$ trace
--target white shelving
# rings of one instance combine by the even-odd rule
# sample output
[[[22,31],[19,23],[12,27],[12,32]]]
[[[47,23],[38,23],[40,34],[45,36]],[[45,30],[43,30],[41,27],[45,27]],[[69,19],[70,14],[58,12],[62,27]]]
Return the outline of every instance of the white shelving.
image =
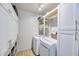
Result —
[[[56,6],[56,8],[47,13],[42,17],[41,18],[40,20],[43,20],[41,22],[43,23],[38,25],[40,25],[39,28],[43,30],[42,31],[43,35],[50,36],[50,23],[48,22],[52,21],[50,19],[54,20],[52,19],[56,18],[56,25],[57,23],[57,10],[58,12],[57,8]],[[58,27],[56,26],[58,25],[54,26],[54,27]],[[54,22],[51,23],[54,24]]]

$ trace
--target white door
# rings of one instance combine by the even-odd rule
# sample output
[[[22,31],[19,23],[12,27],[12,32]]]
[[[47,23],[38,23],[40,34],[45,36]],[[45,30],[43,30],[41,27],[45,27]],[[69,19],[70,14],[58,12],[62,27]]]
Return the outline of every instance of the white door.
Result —
[[[68,56],[77,55],[77,53],[74,54],[74,52],[75,52],[78,50],[74,49],[77,47],[74,47],[78,45],[75,45],[75,21],[74,14],[75,16],[74,12],[76,11],[72,10],[75,8],[73,6],[75,5],[70,3],[64,3],[66,4],[61,4],[58,8],[58,55],[63,56]],[[76,50],[76,51],[75,51],[75,50]]]

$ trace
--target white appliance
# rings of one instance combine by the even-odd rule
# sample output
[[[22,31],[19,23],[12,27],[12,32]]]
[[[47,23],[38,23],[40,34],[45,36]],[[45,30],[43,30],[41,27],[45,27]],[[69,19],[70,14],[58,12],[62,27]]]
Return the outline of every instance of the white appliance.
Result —
[[[57,54],[57,40],[53,39],[46,38],[41,40],[40,41],[40,56],[56,56]]]
[[[33,53],[34,51],[35,55],[39,55],[39,54],[40,50],[39,52],[40,46],[40,39],[42,39],[44,37],[39,35],[38,36],[34,36],[33,39]]]
[[[78,55],[78,51],[79,43],[78,44],[79,40],[79,4],[75,3],[77,4],[71,3],[73,4],[69,3],[65,3],[58,6],[58,31],[57,38],[58,42],[57,40],[58,44],[57,46],[59,47],[57,47],[58,49],[57,48],[58,53],[56,53],[60,56],[77,56]]]

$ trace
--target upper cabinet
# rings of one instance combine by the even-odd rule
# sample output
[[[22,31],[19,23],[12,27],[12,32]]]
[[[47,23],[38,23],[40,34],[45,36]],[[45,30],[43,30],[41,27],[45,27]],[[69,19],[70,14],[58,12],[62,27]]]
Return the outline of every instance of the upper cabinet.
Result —
[[[74,13],[73,9],[74,9],[72,2],[71,4],[65,4],[59,5],[58,12],[59,17],[58,15],[59,19],[58,17],[58,23],[59,29],[63,30],[64,30],[65,27],[65,31],[67,28],[67,30],[72,29],[73,31],[74,27],[73,29],[75,23],[74,22],[73,17],[74,19],[74,15],[73,11]],[[61,28],[62,28],[63,29],[61,29]]]

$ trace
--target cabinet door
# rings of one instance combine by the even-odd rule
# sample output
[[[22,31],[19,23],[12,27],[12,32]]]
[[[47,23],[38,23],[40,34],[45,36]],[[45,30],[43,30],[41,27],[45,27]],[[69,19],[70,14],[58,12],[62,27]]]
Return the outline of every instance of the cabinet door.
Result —
[[[78,45],[74,43],[76,42],[75,39],[75,20],[74,15],[75,17],[74,12],[76,11],[72,10],[75,8],[73,8],[74,4],[68,3],[65,4],[63,4],[59,6],[58,11],[58,47],[59,45],[58,49],[59,47],[58,54],[59,55],[63,56],[62,55],[66,56],[70,55],[68,56],[72,55],[70,56],[75,55],[76,55],[78,54],[73,52],[75,52],[78,51],[74,49],[78,47],[75,47]],[[62,34],[61,34],[63,30],[63,32],[66,32]],[[71,32],[72,32],[72,33],[71,34]]]
[[[59,28],[57,29],[62,30],[69,30],[67,31],[71,30],[75,30],[75,22],[74,21],[76,20],[73,20],[73,4],[69,3],[71,4],[67,3],[69,4],[65,3],[61,5],[60,5],[58,9],[58,26]]]
[[[64,32],[57,33],[59,34],[58,39],[60,40],[59,44],[60,42],[60,48],[59,46],[60,51],[59,55],[62,56],[72,56],[74,51],[73,50],[73,46],[74,34],[73,33],[69,33],[68,31],[68,33],[63,31]]]

